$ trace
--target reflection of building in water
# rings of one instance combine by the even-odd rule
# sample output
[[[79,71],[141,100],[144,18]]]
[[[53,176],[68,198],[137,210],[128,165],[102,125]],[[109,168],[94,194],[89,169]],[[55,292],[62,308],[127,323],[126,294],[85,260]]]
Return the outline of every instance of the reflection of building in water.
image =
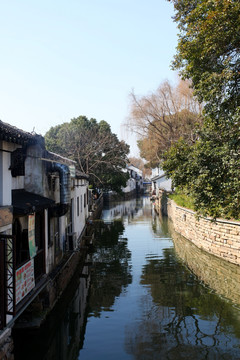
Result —
[[[106,222],[121,218],[130,214],[136,214],[138,211],[137,200],[135,199],[131,199],[133,200],[118,202],[111,202],[108,204],[108,208],[103,209],[102,214],[102,219]]]
[[[85,331],[84,316],[85,312],[88,293],[90,282],[90,276],[88,276],[89,270],[88,266],[85,266],[80,278],[78,287],[68,307],[63,320],[60,327],[62,343],[59,345],[58,341],[59,339],[55,336],[55,344],[53,354],[58,354],[58,359],[62,358],[68,360],[76,359],[76,355],[79,351],[79,346],[83,337],[83,332]]]
[[[89,265],[84,266],[84,267],[77,284],[77,288],[68,289],[68,292],[61,300],[45,323],[38,329],[28,328],[30,329],[15,329],[15,335],[16,339],[15,346],[15,359],[31,359],[34,357],[35,360],[50,359],[60,359],[69,360],[76,359],[79,352],[80,344],[82,340],[85,329],[85,312],[90,282]],[[85,261],[87,265],[89,262],[89,254]],[[42,342],[38,342],[40,338]]]
[[[152,205],[150,201],[149,197],[140,197],[140,198],[129,200],[122,201],[116,202],[118,201],[112,201],[107,204],[104,208],[102,212],[102,220],[107,223],[117,219],[120,219],[124,217],[130,219],[138,219],[142,216],[144,215],[151,216],[152,212]]]
[[[238,265],[232,264],[200,249],[191,242],[173,230],[173,226],[171,221],[169,221],[169,226],[177,255],[183,260],[191,271],[203,282],[214,290],[220,295],[230,300],[235,304],[240,305],[240,268]]]

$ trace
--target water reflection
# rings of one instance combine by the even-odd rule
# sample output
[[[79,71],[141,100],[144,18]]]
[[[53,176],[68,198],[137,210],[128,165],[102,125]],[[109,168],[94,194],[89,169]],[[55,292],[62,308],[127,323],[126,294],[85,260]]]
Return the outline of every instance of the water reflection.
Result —
[[[195,246],[195,245],[174,231],[171,221],[169,221],[168,225],[171,230],[172,238],[174,242],[175,250],[178,256],[198,278],[201,282],[202,281],[212,289],[216,290],[216,293],[228,299],[238,306],[240,306],[240,267],[231,263],[225,261],[215,256],[213,256]]]
[[[218,359],[240,359],[240,312],[232,303],[222,298],[218,294],[231,299],[235,303],[239,304],[239,269],[199,250],[174,232],[167,219],[160,219],[153,210],[149,199],[143,198],[121,203],[113,203],[103,211],[103,221],[96,221],[96,236],[92,256],[93,263],[90,288],[88,279],[81,278],[75,293],[69,293],[69,305],[58,309],[55,314],[34,339],[30,333],[26,337],[23,347],[31,349],[31,355],[23,358],[45,360],[54,359],[75,360],[79,359],[116,360],[135,359],[139,360]],[[19,355],[21,347],[21,341],[19,341]],[[87,307],[85,302],[88,293]]]
[[[149,286],[151,295],[145,298],[142,304],[142,318],[140,323],[128,326],[126,336],[126,348],[138,359],[157,359],[161,358],[168,359],[238,359],[240,330],[239,313],[216,295],[211,293],[206,287],[200,285],[195,276],[189,271],[185,265],[177,261],[174,249],[165,249],[163,259],[151,260],[145,265],[140,284]]]
[[[212,259],[212,267],[208,268],[211,256],[206,253],[202,260],[200,250],[194,254],[195,248],[189,251],[190,243],[186,251],[186,242],[174,232],[175,248],[167,248],[163,250],[162,257],[151,259],[147,258],[147,262],[143,267],[141,279],[141,284],[148,287],[150,293],[142,299],[141,308],[141,320],[127,325],[125,346],[128,353],[132,354],[137,359],[239,359],[240,335],[240,318],[239,311],[230,304],[223,300],[200,282],[187,266],[191,265],[191,269],[196,269],[203,275],[204,271],[199,270],[203,266],[207,274],[207,280],[220,289],[228,279],[231,284],[225,292],[228,294],[232,284],[236,284],[239,270],[235,267],[231,273],[231,265],[228,269],[228,264],[218,263],[216,258]],[[180,261],[176,255],[176,250],[184,260],[191,260],[188,264]],[[167,231],[167,219],[162,219],[161,234],[163,226]],[[229,278],[229,274],[234,274],[235,280]],[[159,233],[159,227],[155,226],[155,232]],[[220,279],[215,276],[221,273]],[[221,276],[224,283],[221,283]],[[201,280],[204,280],[202,275]]]
[[[123,237],[124,227],[122,221],[116,220],[109,224],[102,222],[97,223],[95,227],[95,242],[93,258],[94,273],[95,275],[92,280],[91,289],[91,295],[89,301],[89,316],[100,316],[101,311],[111,311],[111,308],[114,303],[116,296],[117,298],[132,281],[130,261],[131,254],[127,247],[127,239]]]
[[[142,198],[137,198],[129,200],[124,201],[117,201],[109,202],[104,208],[102,214],[102,219],[105,223],[112,222],[112,221],[117,219],[119,220],[124,218],[129,220],[136,221],[140,218],[147,215],[148,217],[152,212],[152,208],[150,207],[145,207],[145,204],[148,200],[148,198],[140,197]]]
[[[78,357],[79,349],[81,346],[86,324],[85,313],[87,301],[86,301],[90,284],[89,267],[88,265],[83,268],[81,276],[74,279],[71,285],[68,289],[68,293],[64,296],[53,312],[48,318],[46,322],[40,328],[22,329],[15,328],[14,333],[15,360],[33,360],[31,359],[40,360],[76,360]],[[85,262],[90,262],[89,255]]]

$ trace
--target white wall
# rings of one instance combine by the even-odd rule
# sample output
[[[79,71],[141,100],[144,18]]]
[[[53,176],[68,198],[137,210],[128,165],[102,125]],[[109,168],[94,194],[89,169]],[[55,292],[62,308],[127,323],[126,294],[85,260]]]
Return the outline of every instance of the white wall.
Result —
[[[135,190],[136,188],[136,183],[135,179],[131,178],[129,180],[128,178],[127,185],[127,186],[121,190],[125,193],[129,193]]]
[[[12,196],[11,192],[12,188],[12,181],[11,170],[9,170],[11,163],[11,153],[2,151],[0,151],[0,206],[10,206],[12,202]],[[14,151],[17,147],[16,145],[8,143],[4,141],[3,140],[0,144],[1,145],[1,149],[8,151]]]
[[[137,174],[139,177],[142,177],[142,171],[136,167],[132,165],[127,166],[128,169],[133,171],[135,173],[133,174]]]
[[[72,188],[71,193],[71,198],[73,201],[73,232],[76,233],[76,240],[78,239],[82,232],[84,228],[86,223],[86,219],[88,218],[88,206],[87,199],[88,185],[88,181],[84,179],[75,179],[75,186]],[[85,194],[86,203],[84,208],[84,206],[84,196]]]
[[[152,175],[151,176],[152,178],[156,176],[160,176],[164,174],[164,172],[161,168],[157,167],[153,169],[152,170]]]
[[[162,189],[167,191],[171,191],[172,189],[172,183],[171,179],[168,179],[164,176],[160,178],[161,179],[156,180],[156,185],[157,189]]]

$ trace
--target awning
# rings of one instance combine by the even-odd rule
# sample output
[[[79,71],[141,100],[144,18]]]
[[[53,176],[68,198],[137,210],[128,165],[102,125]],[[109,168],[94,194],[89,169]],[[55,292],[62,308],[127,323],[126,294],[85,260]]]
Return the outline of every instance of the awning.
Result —
[[[23,190],[13,190],[12,193],[12,198],[13,214],[16,215],[25,215],[45,209],[54,206],[55,202],[54,200]]]

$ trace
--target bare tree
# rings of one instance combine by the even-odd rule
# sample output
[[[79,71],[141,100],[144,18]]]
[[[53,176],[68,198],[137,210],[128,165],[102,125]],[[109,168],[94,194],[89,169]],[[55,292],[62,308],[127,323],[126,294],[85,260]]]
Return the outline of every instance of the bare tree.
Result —
[[[175,142],[181,137],[191,143],[195,141],[195,131],[197,124],[202,124],[201,112],[202,114],[202,107],[193,95],[193,91],[189,81],[179,80],[178,84],[174,88],[167,80],[161,84],[156,91],[144,96],[138,96],[132,91],[130,95],[130,114],[126,125],[129,130],[137,134],[138,140],[138,145],[142,156],[146,159],[159,161],[163,152],[167,150]]]

